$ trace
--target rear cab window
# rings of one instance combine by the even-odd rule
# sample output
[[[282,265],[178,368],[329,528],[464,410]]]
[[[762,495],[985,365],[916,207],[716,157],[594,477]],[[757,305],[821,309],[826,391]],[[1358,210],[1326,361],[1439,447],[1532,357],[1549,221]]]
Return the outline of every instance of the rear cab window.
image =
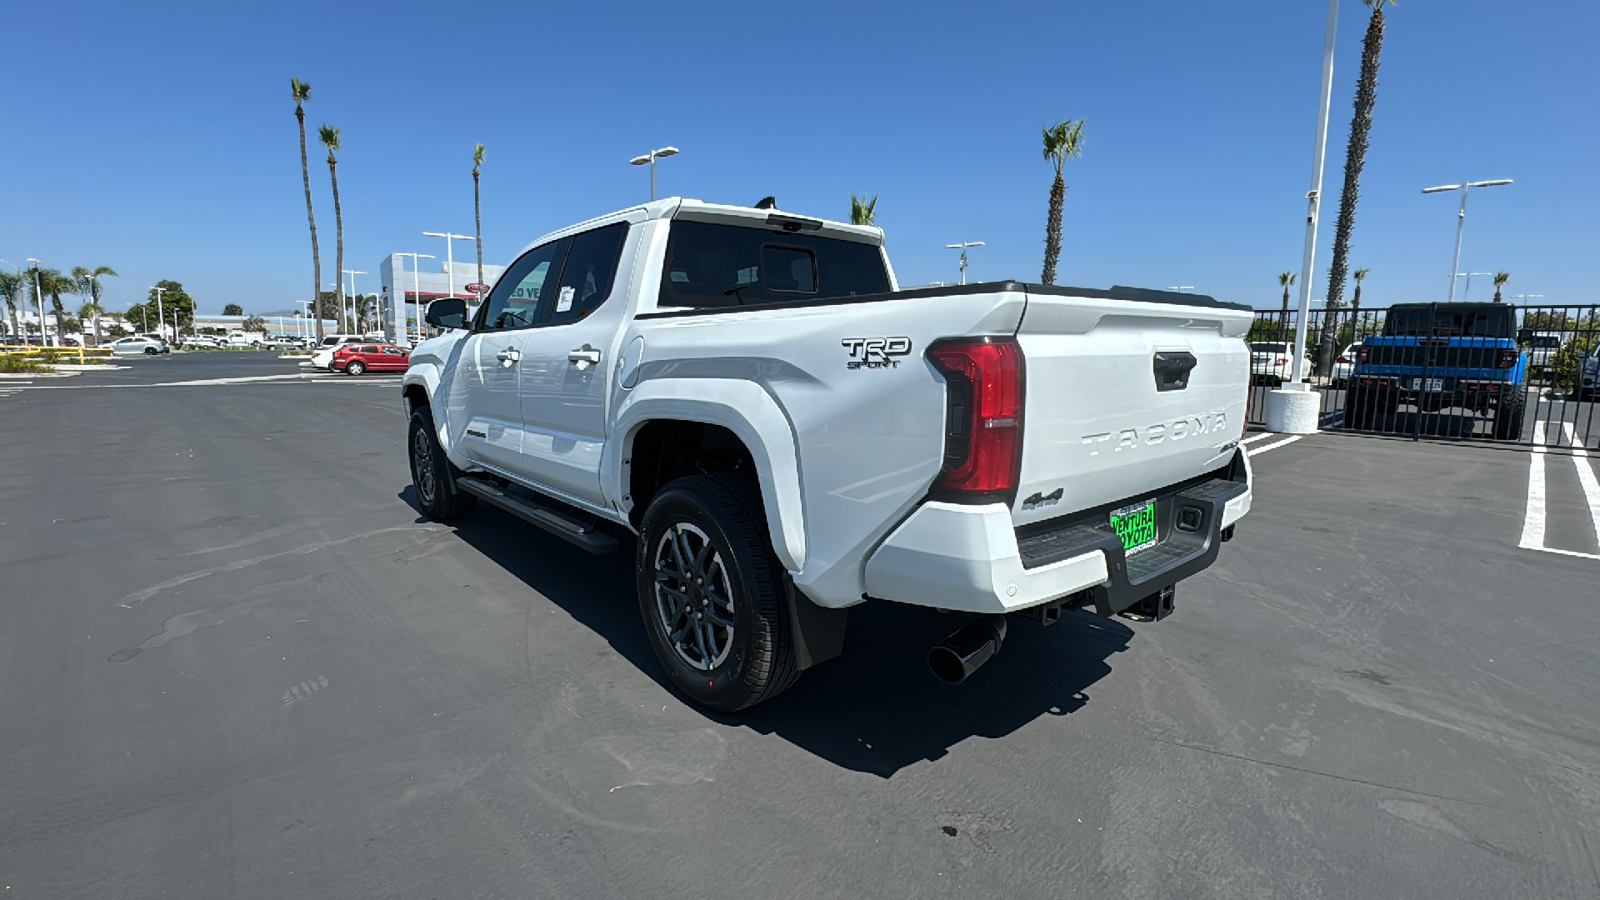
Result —
[[[1439,306],[1396,307],[1391,309],[1384,320],[1384,332],[1385,336],[1474,337],[1509,339],[1514,335],[1514,313],[1510,307],[1469,307],[1438,305]]]
[[[892,288],[880,248],[874,244],[774,228],[679,220],[672,222],[658,304],[660,308],[729,308],[887,293]]]

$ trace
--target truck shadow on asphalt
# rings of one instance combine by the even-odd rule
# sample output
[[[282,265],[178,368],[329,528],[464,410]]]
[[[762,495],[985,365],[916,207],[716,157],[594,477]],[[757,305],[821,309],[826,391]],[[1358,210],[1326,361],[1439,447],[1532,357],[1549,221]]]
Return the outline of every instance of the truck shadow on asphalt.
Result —
[[[926,666],[927,649],[968,620],[962,616],[885,602],[868,602],[852,609],[843,655],[805,672],[792,689],[757,707],[734,714],[710,713],[681,700],[685,707],[724,727],[744,727],[781,738],[841,767],[887,778],[911,763],[942,758],[951,747],[971,737],[1001,738],[1044,716],[1067,716],[1089,702],[1088,689],[1111,672],[1110,657],[1126,648],[1135,633],[1119,621],[1082,613],[1068,614],[1048,628],[1014,617],[1001,652],[963,685],[949,686],[935,679]],[[457,536],[600,636],[622,657],[665,688],[673,691],[648,643],[639,614],[632,574],[633,542],[625,539],[617,555],[592,557],[497,510],[482,507],[472,516],[454,524]],[[400,498],[415,506],[409,487]]]

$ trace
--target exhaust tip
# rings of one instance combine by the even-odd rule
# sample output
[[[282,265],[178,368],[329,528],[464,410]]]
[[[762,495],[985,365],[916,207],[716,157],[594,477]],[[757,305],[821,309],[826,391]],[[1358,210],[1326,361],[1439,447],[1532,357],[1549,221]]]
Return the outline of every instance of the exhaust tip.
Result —
[[[1003,616],[989,616],[964,626],[930,649],[928,656],[928,665],[936,678],[950,685],[961,684],[999,651],[1006,634],[1006,623]]]

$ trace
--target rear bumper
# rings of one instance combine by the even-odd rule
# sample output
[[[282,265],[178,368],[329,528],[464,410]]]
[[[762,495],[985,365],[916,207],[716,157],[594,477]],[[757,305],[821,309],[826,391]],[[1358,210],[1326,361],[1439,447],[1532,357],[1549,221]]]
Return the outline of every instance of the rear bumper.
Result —
[[[924,503],[867,559],[864,585],[869,596],[910,604],[950,610],[995,614],[1015,612],[1077,595],[1073,605],[1093,605],[1102,616],[1120,612],[1212,564],[1218,552],[1224,531],[1248,513],[1253,497],[1243,453],[1232,463],[1233,476],[1219,474],[1135,500],[1157,500],[1158,544],[1130,558],[1124,554],[1121,541],[1109,526],[1107,509],[1064,518],[1018,535],[1007,507],[1000,503],[977,506],[935,502]],[[1179,527],[1179,511],[1190,511],[1192,530]]]

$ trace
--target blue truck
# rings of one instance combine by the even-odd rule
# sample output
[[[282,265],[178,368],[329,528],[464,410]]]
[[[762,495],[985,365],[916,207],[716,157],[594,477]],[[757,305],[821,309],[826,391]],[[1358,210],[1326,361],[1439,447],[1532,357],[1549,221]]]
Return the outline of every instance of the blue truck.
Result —
[[[1414,404],[1420,413],[1461,407],[1493,418],[1492,436],[1500,440],[1520,437],[1525,416],[1528,360],[1518,345],[1515,307],[1494,303],[1445,303],[1441,304],[1398,304],[1389,309],[1381,334],[1367,338],[1360,344],[1350,380],[1345,415],[1346,427],[1372,431],[1379,415],[1392,416],[1401,404]]]

